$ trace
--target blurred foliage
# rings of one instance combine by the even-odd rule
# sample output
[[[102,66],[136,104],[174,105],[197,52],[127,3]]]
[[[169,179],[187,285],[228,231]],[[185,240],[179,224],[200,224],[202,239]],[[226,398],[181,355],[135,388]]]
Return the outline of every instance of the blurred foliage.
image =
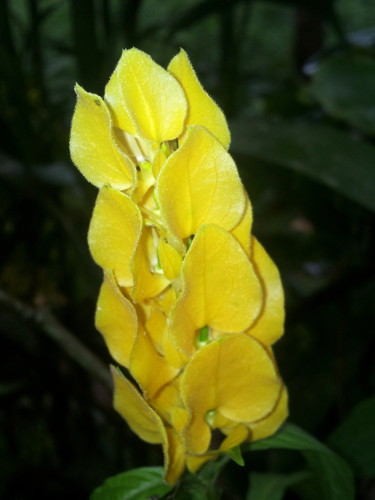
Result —
[[[103,367],[111,361],[101,338],[93,326],[95,303],[101,277],[87,250],[86,234],[95,194],[70,163],[68,147],[69,130],[74,104],[73,84],[77,81],[87,90],[101,94],[122,49],[137,45],[164,66],[182,45],[188,53],[203,83],[231,119],[232,150],[254,206],[255,232],[279,266],[285,286],[287,302],[286,334],[276,347],[280,369],[290,391],[291,420],[329,444],[348,461],[356,476],[357,498],[375,498],[375,409],[373,398],[375,383],[374,295],[375,121],[375,4],[370,0],[232,0],[163,0],[1,0],[0,5],[0,217],[2,233],[0,279],[0,324],[2,360],[0,371],[0,471],[0,497],[9,500],[64,498],[70,494],[83,499],[108,476],[136,467],[162,464],[161,449],[140,442],[111,408],[111,392]],[[309,480],[299,473],[302,457],[289,451],[272,449],[245,454],[246,467],[228,463],[219,479],[224,499],[260,498],[270,488],[267,498],[308,498]]]

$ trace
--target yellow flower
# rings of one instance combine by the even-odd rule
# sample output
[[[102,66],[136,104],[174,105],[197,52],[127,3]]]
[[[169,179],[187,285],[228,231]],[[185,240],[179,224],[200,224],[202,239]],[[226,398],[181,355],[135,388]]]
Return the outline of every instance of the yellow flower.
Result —
[[[175,56],[165,71],[144,53],[134,48],[124,52],[106,87],[103,99],[76,86],[77,104],[73,118],[70,145],[72,159],[85,177],[99,189],[88,236],[89,246],[94,259],[105,271],[96,311],[96,326],[102,334],[115,361],[131,374],[137,387],[118,369],[113,369],[115,407],[141,439],[151,443],[161,443],[164,449],[166,482],[175,483],[187,467],[194,472],[207,461],[247,440],[261,439],[275,432],[287,416],[287,392],[278,373],[271,346],[283,333],[284,312],[283,291],[278,270],[259,242],[251,235],[252,209],[229,151],[230,135],[223,112],[202,88],[184,50]],[[212,448],[212,432],[221,431],[222,443]]]

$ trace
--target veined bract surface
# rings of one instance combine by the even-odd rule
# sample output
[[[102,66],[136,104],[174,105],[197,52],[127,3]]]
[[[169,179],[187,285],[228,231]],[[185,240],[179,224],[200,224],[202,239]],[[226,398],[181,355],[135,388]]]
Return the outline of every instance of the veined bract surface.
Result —
[[[207,461],[247,440],[261,439],[275,432],[287,416],[287,393],[278,372],[271,345],[283,334],[284,312],[283,291],[278,270],[259,242],[251,235],[252,209],[229,151],[230,133],[223,113],[201,86],[184,50],[174,57],[165,71],[146,54],[134,48],[124,52],[106,87],[103,99],[76,86],[77,102],[73,118],[70,145],[72,159],[84,176],[99,189],[88,236],[92,256],[105,273],[97,304],[96,326],[103,335],[113,358],[122,368],[113,368],[115,407],[142,440],[162,444],[165,458],[165,480],[173,485],[187,467],[194,472]],[[213,430],[221,430],[222,440],[216,449],[211,446]],[[136,382],[137,387],[126,378],[127,370]]]

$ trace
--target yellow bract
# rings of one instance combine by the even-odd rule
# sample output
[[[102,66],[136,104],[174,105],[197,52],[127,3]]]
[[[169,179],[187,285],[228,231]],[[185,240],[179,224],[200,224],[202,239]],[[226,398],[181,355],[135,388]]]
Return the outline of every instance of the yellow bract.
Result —
[[[114,405],[116,409],[127,421],[132,430],[142,439],[150,443],[162,443],[164,438],[165,430],[160,418],[146,402],[137,389],[123,376],[114,368],[111,369],[115,387],[114,392]]]
[[[265,345],[271,345],[283,334],[284,320],[284,297],[282,285],[279,273],[277,268],[257,239],[253,237],[252,252],[252,259],[263,288],[264,298],[261,314],[255,323],[247,332],[252,336],[258,339]]]
[[[70,148],[72,159],[85,177],[93,184],[98,187],[108,184],[117,189],[125,190],[135,184],[135,167],[130,159],[120,150],[115,141],[111,125],[111,120],[109,112],[104,102],[99,96],[86,92],[76,85],[77,103],[72,123],[72,128],[70,142]]]
[[[277,431],[280,426],[280,423],[286,419],[288,415],[288,396],[287,389],[283,387],[276,405],[272,411],[267,416],[260,420],[254,423],[249,425],[251,438],[253,441],[262,439],[267,437],[273,434]]]
[[[251,251],[251,231],[253,219],[252,207],[250,201],[247,196],[246,202],[245,211],[239,223],[233,228],[231,232],[234,237],[238,240],[246,254],[250,257]]]
[[[185,51],[181,49],[180,53],[173,58],[169,64],[168,69],[177,79],[184,90],[188,103],[188,109],[186,121],[186,125],[199,125],[203,126],[213,134],[223,145],[227,150],[230,142],[230,134],[224,114],[221,110],[203,88],[198,79]]]
[[[206,326],[222,332],[242,332],[252,324],[260,312],[262,305],[262,290],[257,276],[251,263],[234,237],[224,230],[214,225],[207,225],[200,228],[192,243],[183,263],[182,274],[183,289],[172,316],[170,334],[176,347],[188,355],[193,354],[197,330]]]
[[[167,279],[172,281],[178,277],[180,273],[182,261],[182,257],[181,256],[176,249],[163,239],[161,239],[159,243],[158,250],[158,255],[161,269],[162,269]]]
[[[110,104],[119,127],[134,135],[138,135],[153,142],[159,143],[177,138],[182,132],[187,111],[187,102],[183,91],[174,77],[165,70],[153,62],[150,56],[134,48],[124,51],[116,69],[106,89],[106,99]]]
[[[105,90],[105,100],[76,86],[77,102],[73,119],[70,144],[72,159],[86,178],[100,189],[89,228],[88,241],[94,259],[105,273],[99,295],[95,321],[114,359],[128,370],[135,385],[117,370],[112,370],[114,382],[114,406],[140,438],[148,442],[162,444],[165,461],[165,481],[174,485],[186,467],[194,473],[206,462],[248,440],[262,439],[275,432],[287,416],[287,392],[278,373],[271,345],[282,335],[284,318],[283,288],[277,268],[258,241],[251,235],[253,218],[251,203],[244,190],[234,162],[227,150],[230,135],[224,114],[203,89],[184,51],[173,58],[167,70],[160,67],[146,54],[134,48],[124,52]],[[222,435],[221,442],[212,447],[213,431]]]
[[[114,279],[109,273],[106,273],[100,291],[96,310],[95,323],[96,327],[103,335],[105,339],[112,357],[121,365],[128,367],[131,353],[135,342],[138,330],[138,321],[136,312],[133,306],[130,302],[122,293]]]
[[[190,410],[192,417],[187,430],[187,448],[190,453],[201,454],[207,451],[211,436],[210,427],[206,418],[207,412],[217,412],[236,423],[246,422],[250,423],[260,419],[272,411],[276,404],[281,390],[281,384],[273,363],[262,345],[247,335],[241,334],[226,335],[202,348],[191,360],[185,370],[182,381],[182,394],[185,405]]]
[[[100,191],[97,198],[92,219],[90,224],[88,236],[89,246],[94,259],[103,269],[113,271],[120,286],[132,286],[134,280],[131,268],[131,262],[137,247],[141,232],[142,226],[142,219],[138,208],[130,198],[120,192],[104,186]]]
[[[144,394],[148,399],[152,399],[159,390],[174,378],[177,374],[178,370],[167,363],[164,357],[160,355],[146,332],[142,331],[138,336],[133,349],[130,361],[130,371],[139,384],[142,389]]]
[[[244,425],[239,424],[231,430],[230,434],[226,437],[217,450],[211,451],[203,454],[197,455],[187,455],[187,466],[190,471],[194,473],[206,462],[211,459],[215,458],[219,455],[228,451],[237,446],[243,442],[248,439],[249,433],[248,428]]]
[[[134,257],[133,270],[135,278],[134,283],[134,287],[132,291],[132,299],[137,303],[149,298],[156,296],[169,284],[169,281],[162,275],[155,272],[157,264],[157,256],[156,247],[154,243],[150,228],[145,227],[143,231]]]
[[[187,135],[181,146],[167,161],[159,174],[157,184],[157,196],[161,211],[167,225],[173,233],[182,239],[194,234],[202,224],[212,223],[229,230],[236,226],[244,214],[246,201],[244,191],[234,161],[219,142],[205,128],[193,126],[188,129]]]

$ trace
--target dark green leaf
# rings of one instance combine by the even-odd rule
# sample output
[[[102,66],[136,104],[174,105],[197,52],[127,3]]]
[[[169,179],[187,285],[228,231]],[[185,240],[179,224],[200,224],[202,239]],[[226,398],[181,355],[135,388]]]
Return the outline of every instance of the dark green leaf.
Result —
[[[199,470],[197,474],[189,474],[185,475],[177,487],[176,491],[172,497],[178,500],[215,500],[220,498],[220,488],[217,483],[217,479],[222,470],[229,460],[229,456],[226,454],[208,462]]]
[[[72,31],[76,58],[78,64],[80,83],[84,86],[90,88],[90,91],[101,92],[101,82],[99,82],[100,73],[99,69],[101,64],[96,25],[96,17],[95,4],[94,0],[81,0],[80,2],[72,1],[69,2],[70,7]]]
[[[15,381],[13,382],[9,382],[1,383],[0,386],[0,398],[2,397],[6,397],[15,393],[26,384],[25,383],[24,381]]]
[[[90,500],[146,500],[153,496],[162,496],[172,490],[171,486],[165,484],[163,477],[163,468],[159,467],[143,467],[136,469],[130,470],[113,477],[106,480],[103,485],[97,488],[90,497]]]
[[[310,125],[305,123],[294,123],[261,119],[238,119],[231,124],[231,128],[233,141],[232,152],[280,165],[304,174],[328,186],[360,204],[375,211],[375,148],[369,144],[356,139],[344,132],[325,126]]]
[[[171,496],[171,500],[211,500],[209,495],[206,487],[202,484],[197,481],[182,481],[181,485],[177,487],[175,492]]]
[[[335,431],[331,436],[329,440],[329,444],[346,458],[360,474],[366,477],[375,477],[375,395],[361,402]]]
[[[200,481],[207,485],[215,483],[216,479],[223,469],[228,462],[229,458],[226,454],[217,458],[218,459],[208,461],[199,471],[198,475]],[[194,474],[193,477],[197,477]]]
[[[307,450],[311,450],[321,452],[326,452],[331,453],[327,447],[315,438],[293,424],[287,423],[275,434],[268,438],[255,442],[251,444],[251,450],[264,450],[274,448],[289,449],[302,451]]]
[[[313,78],[312,91],[327,113],[339,119],[343,120],[365,132],[371,134],[375,134],[375,61],[365,56],[342,54],[344,55],[336,55],[326,60],[320,65]]]
[[[250,485],[246,500],[281,500],[287,488],[296,484],[310,476],[309,471],[301,471],[289,474],[257,473],[252,473],[250,476]]]
[[[215,467],[208,467],[209,471],[205,466],[200,470],[198,474],[185,474],[182,479],[177,485],[174,491],[168,496],[168,500],[215,500],[220,498],[220,492],[216,484],[216,479],[217,475],[215,472]],[[202,474],[204,469],[206,469],[206,475]]]
[[[295,425],[288,423],[277,433],[269,438],[256,442],[251,445],[251,450],[261,450],[273,448],[289,449],[301,451],[314,471],[319,482],[321,495],[326,500],[354,500],[354,481],[352,472],[345,461],[316,439]]]

